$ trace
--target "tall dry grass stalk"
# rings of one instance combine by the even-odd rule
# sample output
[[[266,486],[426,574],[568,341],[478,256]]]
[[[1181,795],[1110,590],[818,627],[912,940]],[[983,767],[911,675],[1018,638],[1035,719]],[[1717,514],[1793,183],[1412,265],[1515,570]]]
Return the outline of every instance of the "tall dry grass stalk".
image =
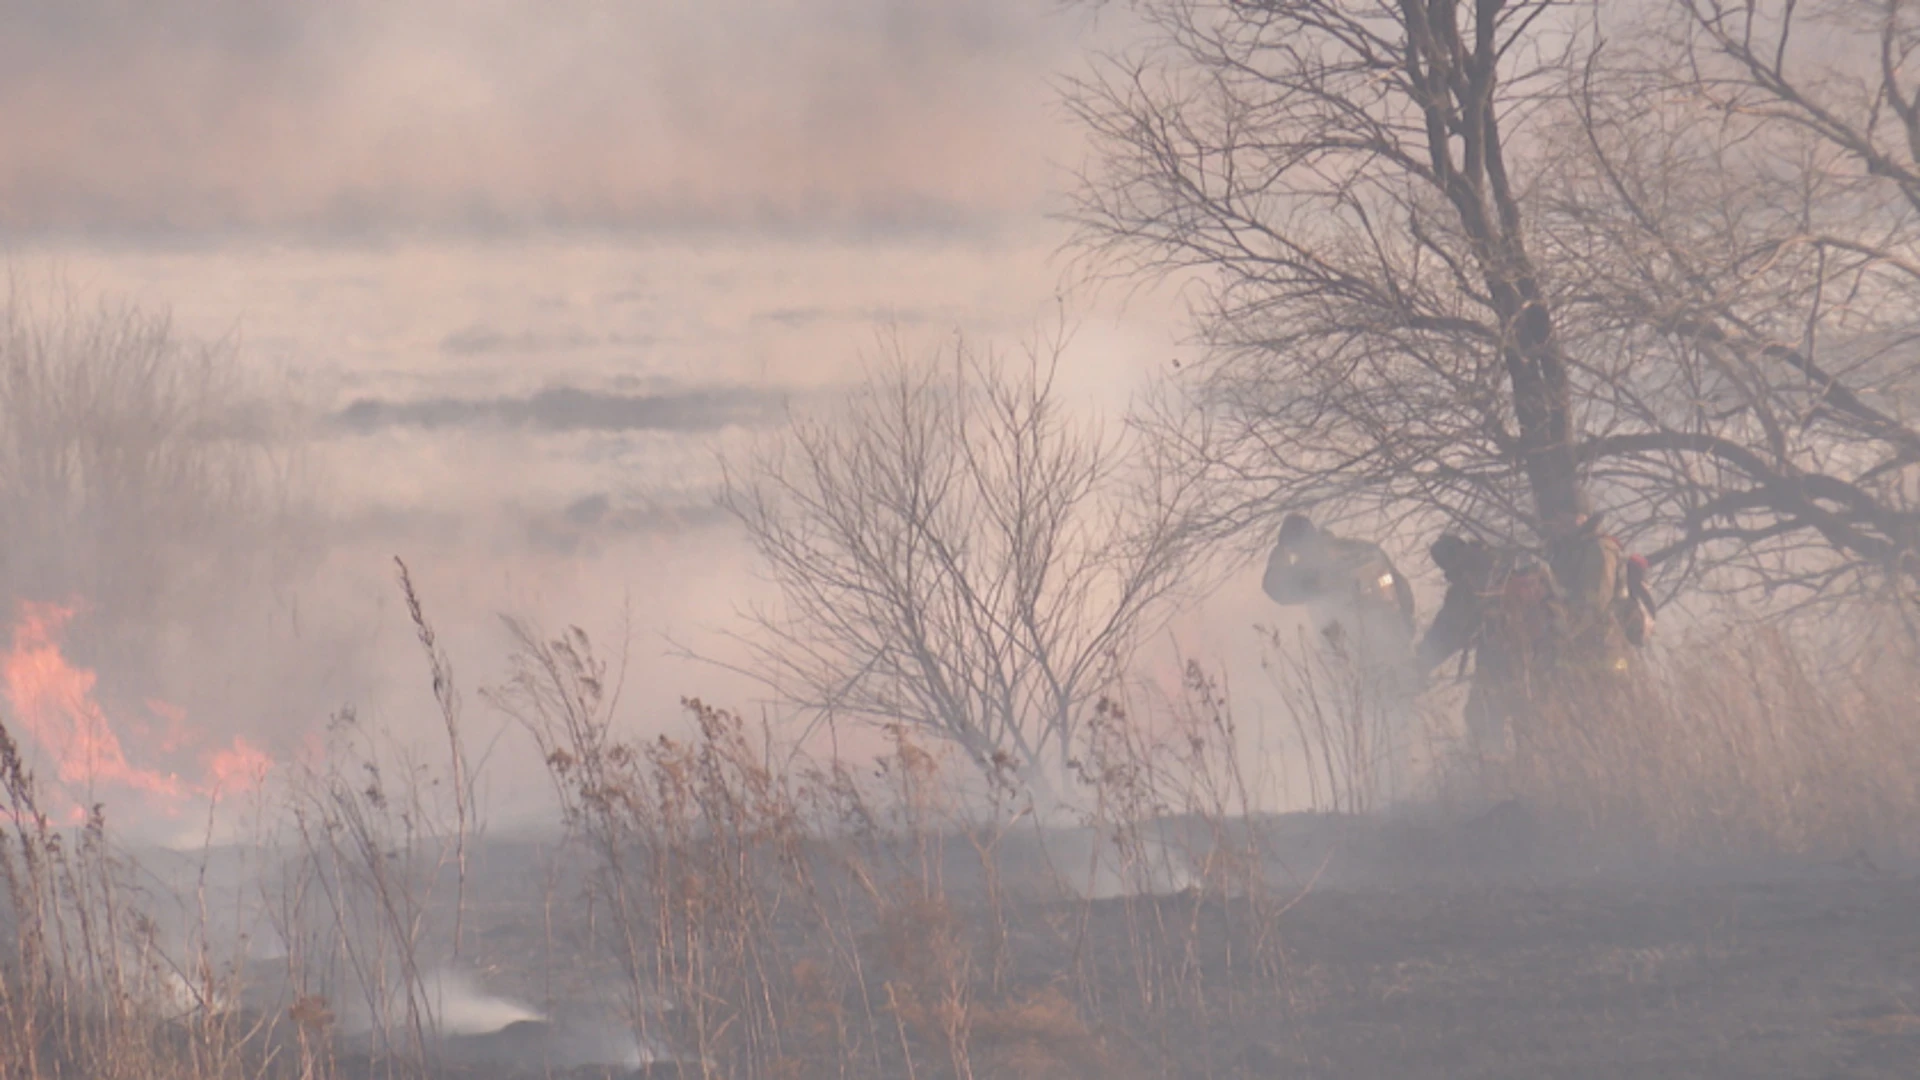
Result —
[[[1374,655],[1363,642],[1308,631],[1291,637],[1274,628],[1261,628],[1261,665],[1278,700],[1288,737],[1281,749],[1277,790],[1263,793],[1285,805],[1333,814],[1364,815],[1385,809],[1391,803],[1417,802],[1432,796],[1432,764],[1446,739],[1445,694],[1420,696],[1408,657]]]
[[[147,915],[134,868],[108,844],[105,816],[96,806],[79,827],[58,828],[39,807],[34,780],[4,723],[0,728],[0,973],[0,1080],[182,1078],[239,1077],[243,1045],[261,1035],[261,1027],[223,1007],[233,997],[234,968],[204,936],[184,955],[170,952],[155,921]]]

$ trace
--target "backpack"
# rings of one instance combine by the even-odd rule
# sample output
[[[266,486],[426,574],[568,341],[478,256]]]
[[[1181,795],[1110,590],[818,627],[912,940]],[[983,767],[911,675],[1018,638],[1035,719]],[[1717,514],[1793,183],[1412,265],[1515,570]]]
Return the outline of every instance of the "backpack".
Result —
[[[1552,645],[1565,618],[1564,600],[1557,580],[1546,561],[1527,553],[1516,552],[1503,555],[1490,579],[1486,594],[1490,602],[1484,612],[1483,638],[1490,637],[1505,663],[1529,669],[1550,661]]]

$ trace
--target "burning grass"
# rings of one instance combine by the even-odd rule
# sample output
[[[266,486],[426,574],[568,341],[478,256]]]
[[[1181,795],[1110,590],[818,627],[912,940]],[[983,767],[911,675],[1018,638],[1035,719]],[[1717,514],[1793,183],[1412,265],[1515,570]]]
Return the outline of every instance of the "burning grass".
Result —
[[[343,715],[327,755],[284,791],[288,822],[232,904],[251,907],[262,943],[222,939],[206,870],[186,934],[160,928],[98,814],[67,830],[45,813],[16,746],[0,739],[9,809],[0,855],[9,931],[0,938],[0,1079],[576,1075],[984,1077],[1263,1075],[1291,1052],[1266,1040],[1278,1018],[1318,1016],[1345,992],[1327,981],[1328,911],[1311,894],[1369,856],[1403,874],[1455,851],[1442,842],[1395,847],[1352,813],[1274,819],[1252,813],[1262,798],[1227,696],[1195,665],[1175,698],[1102,705],[1075,761],[1074,808],[1044,823],[1024,792],[896,729],[876,761],[818,758],[732,713],[689,700],[687,735],[632,742],[616,731],[617,679],[578,630],[550,639],[523,627],[515,676],[487,699],[517,717],[544,757],[560,807],[565,842],[502,873],[470,865],[477,819],[452,671],[414,601],[448,739],[442,759],[414,757]],[[1906,826],[1920,809],[1920,735],[1910,722],[1916,682],[1910,666],[1822,674],[1778,636],[1759,635],[1665,658],[1638,688],[1600,707],[1541,714],[1510,764],[1444,767],[1435,779],[1441,798],[1514,799],[1535,811],[1560,849],[1676,856],[1920,856]],[[1341,712],[1359,699],[1325,680],[1326,699],[1294,713],[1294,752],[1310,760],[1321,811],[1367,805],[1373,723]],[[1413,939],[1364,946],[1389,957],[1387,998],[1463,977]],[[1608,941],[1597,957],[1722,956],[1718,951]],[[15,649],[44,663],[52,636],[27,631]],[[1304,862],[1288,840],[1290,828],[1328,843]],[[77,727],[106,717],[65,704],[49,713]],[[594,1063],[555,1055],[590,1044],[612,1046]],[[609,1018],[568,1011],[584,1000],[619,1003]],[[480,1032],[464,1016],[514,1019]],[[506,997],[466,984],[486,972]],[[1589,956],[1579,978],[1613,977]],[[1300,961],[1294,927],[1316,936]]]
[[[264,752],[237,735],[226,746],[214,745],[190,724],[184,710],[150,699],[145,705],[167,728],[164,733],[141,740],[139,749],[173,757],[184,751],[196,752],[202,775],[193,779],[142,762],[132,755],[95,695],[96,673],[69,661],[62,650],[63,633],[79,612],[76,606],[27,601],[21,603],[10,646],[0,657],[0,681],[14,724],[53,765],[57,789],[41,793],[41,802],[55,801],[54,812],[70,824],[81,824],[94,801],[129,794],[137,796],[142,809],[178,819],[193,798],[243,794],[257,787],[273,762]],[[151,725],[123,722],[118,726],[152,735]]]

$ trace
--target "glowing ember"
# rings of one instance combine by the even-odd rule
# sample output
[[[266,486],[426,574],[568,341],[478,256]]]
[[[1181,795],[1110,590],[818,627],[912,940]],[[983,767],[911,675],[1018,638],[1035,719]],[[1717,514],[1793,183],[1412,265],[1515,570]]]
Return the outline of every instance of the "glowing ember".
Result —
[[[184,782],[178,775],[134,764],[94,695],[96,673],[70,664],[60,650],[60,637],[76,611],[70,606],[24,602],[10,648],[0,659],[0,674],[13,721],[42,752],[50,756],[58,779],[86,803],[97,798],[97,786],[112,786],[145,795],[145,809],[176,816],[188,795],[212,795],[256,788],[272,763],[266,754],[237,736],[230,745],[204,754],[207,780],[200,783]],[[165,731],[154,741],[163,755],[195,741],[183,709],[149,698],[147,708],[164,723]],[[149,725],[136,719],[126,730],[137,737],[150,731]]]

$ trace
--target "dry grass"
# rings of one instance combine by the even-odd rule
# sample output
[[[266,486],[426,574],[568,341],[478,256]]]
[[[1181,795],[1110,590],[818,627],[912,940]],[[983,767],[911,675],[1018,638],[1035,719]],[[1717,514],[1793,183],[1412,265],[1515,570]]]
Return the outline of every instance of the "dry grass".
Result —
[[[550,641],[523,631],[521,676],[501,698],[543,746],[573,834],[596,854],[598,900],[610,914],[607,945],[622,958],[633,1026],[701,1063],[712,1076],[867,1075],[934,1077],[1082,1075],[1113,1052],[1101,1032],[1124,1027],[1152,1053],[1168,1052],[1194,1024],[1278,987],[1278,942],[1267,929],[1284,903],[1267,885],[1259,835],[1228,820],[1246,799],[1228,715],[1197,668],[1191,674],[1187,707],[1148,730],[1112,699],[1099,706],[1077,766],[1085,792],[1086,863],[1031,830],[1032,808],[961,799],[955,770],[973,767],[894,728],[890,751],[868,769],[810,757],[736,715],[688,701],[695,737],[628,745],[611,735],[607,670],[577,630]],[[1036,924],[1033,905],[1010,901],[1008,881],[1037,878],[1060,904]],[[1093,947],[1090,931],[1111,914],[1121,923],[1124,948]],[[1058,966],[1036,973],[1026,961],[1039,952],[1060,958]],[[1187,900],[1171,908],[1151,895],[1180,887]],[[1096,874],[1112,886],[1103,900],[1090,889]]]
[[[1503,790],[1602,835],[1632,840],[1644,853],[1696,859],[1796,856],[1837,859],[1860,853],[1896,858],[1920,856],[1920,839],[1910,827],[1920,809],[1920,725],[1915,722],[1920,670],[1890,650],[1875,664],[1826,669],[1779,632],[1755,627],[1706,646],[1678,650],[1650,659],[1631,685],[1586,691],[1570,702],[1543,708],[1519,734],[1520,751],[1510,767],[1464,779],[1480,789]]]
[[[140,911],[137,892],[129,887],[130,870],[108,847],[104,820],[97,808],[78,830],[55,829],[37,805],[32,777],[4,725],[0,725],[0,792],[6,803],[0,815],[0,930],[0,1021],[0,1078],[85,1077],[102,1080],[225,1076],[246,1040],[259,1033],[215,1005],[225,997],[224,973],[204,941],[194,956],[169,956],[160,946],[156,925]]]

